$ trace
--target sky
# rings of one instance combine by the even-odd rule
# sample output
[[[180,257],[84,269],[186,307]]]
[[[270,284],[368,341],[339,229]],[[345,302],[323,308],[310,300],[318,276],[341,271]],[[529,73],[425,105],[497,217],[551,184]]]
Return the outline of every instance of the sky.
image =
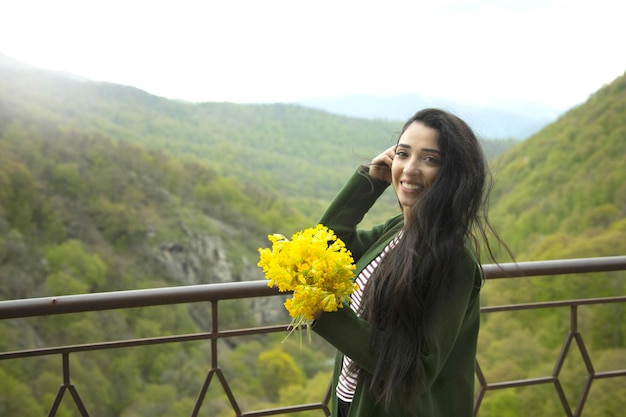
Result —
[[[69,72],[96,81],[104,81],[136,87],[159,96],[196,102],[223,101],[242,103],[290,102],[312,98],[331,98],[354,94],[385,95],[417,94],[479,105],[520,101],[536,103],[555,108],[568,108],[584,101],[593,93],[626,72],[624,7],[619,0],[383,0],[379,1],[361,0],[178,0],[174,1],[114,0],[0,0],[0,53],[42,68]]]

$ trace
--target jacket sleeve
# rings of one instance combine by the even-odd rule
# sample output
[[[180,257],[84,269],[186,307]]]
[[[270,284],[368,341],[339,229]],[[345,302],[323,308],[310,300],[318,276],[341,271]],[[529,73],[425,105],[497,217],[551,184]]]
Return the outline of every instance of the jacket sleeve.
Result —
[[[371,328],[370,324],[366,321],[358,317],[350,307],[346,306],[331,313],[322,313],[320,317],[312,323],[312,330],[325,339],[338,350],[358,364],[361,368],[370,373],[373,373],[376,362],[375,356],[369,347],[370,342]]]
[[[389,186],[387,182],[370,177],[368,173],[368,166],[361,166],[348,180],[344,186],[336,196],[326,211],[318,222],[333,230],[351,252],[355,260],[359,259],[376,241],[388,225],[376,226],[370,230],[357,232],[357,226],[377,200]]]

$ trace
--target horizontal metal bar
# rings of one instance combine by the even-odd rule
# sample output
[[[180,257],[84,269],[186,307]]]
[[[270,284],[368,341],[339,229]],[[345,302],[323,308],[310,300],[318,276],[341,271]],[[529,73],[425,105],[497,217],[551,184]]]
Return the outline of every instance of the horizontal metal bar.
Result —
[[[255,281],[220,283],[159,288],[95,293],[0,301],[0,319],[29,317],[95,311],[120,309],[175,304],[271,296],[280,294],[277,289],[268,287],[268,281],[264,280]]]
[[[264,410],[260,411],[243,412],[241,415],[243,417],[260,417],[278,415],[288,414],[305,411],[316,410],[316,409],[323,410],[325,407],[325,405],[321,403],[312,403],[310,404],[306,404],[294,406],[289,406]]]
[[[626,376],[626,369],[621,370],[597,372],[593,375],[594,380],[595,379],[601,379],[617,377],[622,377]]]
[[[27,299],[0,301],[0,319],[17,318],[95,311],[198,302],[271,296],[280,294],[277,289],[268,287],[266,280],[222,283],[121,291],[47,297]],[[626,270],[626,256],[589,258],[547,261],[540,261],[482,265],[487,279],[548,275]]]
[[[265,326],[243,329],[226,330],[214,333],[212,332],[204,332],[180,335],[152,337],[93,343],[50,347],[4,352],[0,352],[0,360],[13,359],[59,354],[123,348],[171,343],[189,342],[194,341],[256,335],[289,331],[289,325],[274,325],[272,326]]]
[[[534,261],[514,263],[492,264],[483,265],[483,269],[485,278],[490,279],[521,277],[552,275],[582,273],[602,272],[626,270],[626,256],[615,256],[611,257],[600,257],[588,258],[566,259],[542,261]]]
[[[556,377],[551,376],[547,377],[542,377],[511,381],[500,382],[488,384],[482,387],[486,390],[492,390],[508,388],[535,385],[550,383],[553,383],[556,379]]]
[[[543,384],[550,383],[554,383],[558,378],[554,376],[547,376],[545,377],[541,377],[518,380],[491,383],[483,385],[483,387],[486,391],[509,388]],[[603,379],[626,376],[626,368],[625,370],[621,370],[602,372],[595,373],[592,379]]]
[[[615,303],[626,303],[626,296],[617,296],[613,297],[591,298],[586,299],[564,300],[540,302],[511,304],[509,305],[489,306],[481,307],[481,313],[487,313],[507,311],[526,310],[561,307],[571,306],[588,305],[608,304]]]

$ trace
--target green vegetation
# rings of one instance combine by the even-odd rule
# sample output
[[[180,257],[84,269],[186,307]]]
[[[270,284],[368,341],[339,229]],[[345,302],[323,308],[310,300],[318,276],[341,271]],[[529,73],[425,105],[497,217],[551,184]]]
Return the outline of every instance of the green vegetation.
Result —
[[[622,76],[593,95],[588,102],[573,109],[540,132],[515,146],[492,162],[498,178],[492,194],[491,217],[503,238],[511,247],[518,260],[541,260],[625,255],[626,251],[626,146],[626,76]],[[568,308],[493,315],[485,317],[480,336],[479,361],[488,370],[487,381],[512,380],[551,375],[556,359],[569,331],[570,321]],[[625,295],[626,279],[623,273],[597,273],[590,277],[583,274],[545,278],[530,278],[513,282],[487,282],[483,294],[483,302],[490,305]],[[596,369],[626,369],[626,318],[624,305],[606,305],[579,307],[578,326]],[[513,390],[497,391],[487,396],[480,417],[544,415],[562,415],[562,409],[555,391],[550,389],[521,388]],[[626,404],[626,385],[623,380],[613,379],[594,383],[584,410],[585,417],[620,415]],[[586,371],[578,349],[574,342],[560,376],[572,410],[582,389]]]
[[[626,112],[626,77],[622,76],[595,94],[586,103],[575,108],[539,133],[515,146],[498,161],[498,183],[493,193],[492,215],[504,237],[521,259],[548,259],[556,257],[575,257],[620,255],[626,253],[626,241],[621,223],[626,212],[626,173],[624,162],[626,127],[624,116]]]
[[[128,87],[81,81],[39,71],[14,72],[0,68],[0,299],[9,299],[229,281],[261,279],[256,248],[267,244],[266,235],[276,231],[287,235],[312,224],[352,170],[392,143],[401,123],[352,119],[290,105],[191,104],[165,100]],[[626,185],[623,142],[626,131],[626,77],[619,78],[539,133],[521,143],[485,141],[498,180],[492,194],[491,218],[520,261],[625,254],[626,250]],[[209,344],[196,342],[73,355],[71,375],[91,413],[103,417],[188,416],[209,366]],[[223,371],[245,410],[321,400],[329,380],[332,349],[317,338],[301,350],[296,340],[281,344],[283,334],[234,340],[219,345]],[[160,307],[19,320],[0,320],[0,349],[6,350],[204,331],[210,324],[207,305]],[[487,315],[481,333],[479,359],[490,382],[548,375],[568,330],[569,318],[566,310]],[[61,382],[57,357],[0,362],[0,415],[44,416]],[[608,273],[588,277],[574,276],[487,283],[483,292],[485,305],[624,294],[624,274]],[[598,369],[626,367],[624,306],[607,305],[581,309],[579,326]],[[545,390],[521,389],[488,393],[480,417],[500,417],[559,414],[558,398]],[[289,321],[278,299],[261,306],[249,299],[220,303],[220,324],[225,328]],[[626,385],[611,381],[611,398],[594,384],[584,416],[616,415],[626,404]],[[213,384],[203,408],[220,417],[233,415],[226,397],[218,383]],[[580,360],[567,362],[564,371],[573,376],[565,389],[573,397],[581,387],[576,378],[585,373]],[[384,206],[370,214],[371,223],[398,209],[390,193]],[[58,416],[78,416],[74,406],[64,400]],[[24,398],[18,405],[11,397]]]

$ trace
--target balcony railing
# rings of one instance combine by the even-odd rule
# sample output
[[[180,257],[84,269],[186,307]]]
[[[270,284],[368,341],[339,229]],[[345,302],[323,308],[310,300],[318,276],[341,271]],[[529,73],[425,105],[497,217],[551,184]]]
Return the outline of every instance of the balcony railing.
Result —
[[[218,313],[218,302],[226,300],[275,296],[280,294],[276,290],[268,287],[265,281],[212,284],[37,298],[5,301],[0,301],[0,320],[131,308],[202,302],[209,302],[211,307],[211,331],[197,333],[143,338],[0,352],[0,364],[6,360],[59,355],[62,365],[61,385],[49,409],[48,417],[55,416],[64,397],[67,392],[83,417],[90,416],[88,404],[84,404],[77,387],[72,384],[70,354],[161,344],[208,340],[211,348],[210,367],[201,386],[193,409],[189,411],[190,417],[198,416],[211,384],[220,383],[236,416],[254,417],[289,414],[310,410],[319,410],[320,415],[329,415],[330,389],[318,403],[305,404],[253,411],[243,410],[220,366],[218,340],[228,338],[288,331],[287,325],[279,325],[225,330],[220,328]],[[486,377],[481,365],[477,363],[476,375],[478,383],[474,414],[478,415],[486,392],[533,385],[545,385],[556,391],[565,414],[569,416],[581,416],[593,380],[626,377],[626,368],[600,372],[594,369],[594,358],[589,354],[578,328],[579,306],[626,302],[626,295],[610,297],[564,300],[481,307],[482,315],[504,312],[551,308],[565,308],[569,310],[570,326],[551,374],[546,376],[519,380],[490,382]],[[495,265],[483,265],[487,280],[614,271],[626,271],[626,255],[615,257],[591,258]],[[573,410],[563,389],[561,369],[574,342],[579,351],[587,374],[585,384]]]

